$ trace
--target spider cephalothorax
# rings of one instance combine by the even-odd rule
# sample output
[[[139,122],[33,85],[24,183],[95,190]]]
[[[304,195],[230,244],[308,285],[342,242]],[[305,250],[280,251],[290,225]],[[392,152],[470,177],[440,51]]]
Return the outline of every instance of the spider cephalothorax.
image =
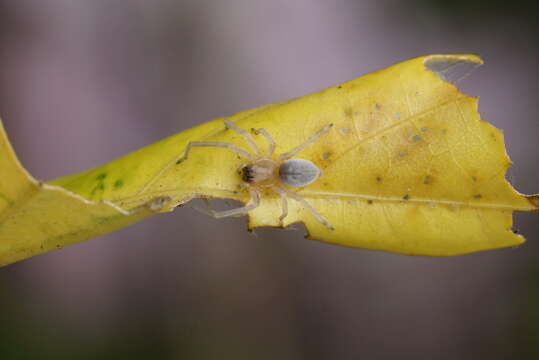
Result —
[[[311,212],[319,222],[331,229],[334,229],[325,218],[303,198],[286,187],[303,187],[315,181],[321,174],[321,170],[309,160],[293,157],[324,134],[329,131],[333,124],[329,124],[314,134],[304,142],[293,149],[274,158],[273,153],[277,144],[265,129],[252,129],[254,134],[262,134],[268,142],[269,146],[266,154],[261,150],[252,136],[249,132],[237,126],[229,120],[223,120],[227,128],[242,135],[255,153],[253,154],[231,143],[218,141],[211,142],[199,141],[190,142],[187,146],[184,155],[177,163],[181,163],[187,159],[189,153],[193,147],[219,147],[226,148],[249,161],[241,166],[238,170],[244,185],[249,191],[252,199],[243,207],[217,212],[212,210],[209,214],[217,218],[246,215],[250,211],[259,206],[262,188],[270,188],[281,197],[282,211],[280,218],[281,225],[288,212],[288,197],[294,199]]]
[[[253,162],[242,166],[241,168],[242,180],[248,183],[255,184],[260,185],[258,186],[270,185],[275,176],[278,175],[278,171],[279,167],[276,162],[268,158],[261,158]]]

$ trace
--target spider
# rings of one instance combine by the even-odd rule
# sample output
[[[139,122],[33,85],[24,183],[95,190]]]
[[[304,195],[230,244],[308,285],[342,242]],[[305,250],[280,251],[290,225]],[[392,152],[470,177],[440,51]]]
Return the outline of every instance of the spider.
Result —
[[[304,199],[293,191],[289,190],[285,185],[293,187],[302,187],[313,183],[321,174],[321,170],[309,160],[293,157],[309,145],[313,143],[332,128],[333,124],[328,124],[292,150],[281,154],[275,158],[274,154],[276,143],[269,133],[263,128],[250,130],[256,135],[264,136],[269,146],[265,155],[249,132],[239,127],[229,120],[224,119],[225,128],[241,134],[255,153],[251,153],[229,142],[215,141],[195,141],[188,143],[183,156],[177,162],[178,164],[186,160],[193,147],[219,147],[227,149],[249,161],[240,166],[237,171],[243,181],[241,186],[247,188],[252,197],[245,206],[223,211],[209,210],[209,215],[218,218],[247,215],[252,210],[259,206],[261,194],[264,188],[270,188],[280,196],[281,200],[282,213],[279,219],[281,226],[288,213],[288,197],[298,202],[305,208],[322,224],[331,230],[335,228],[312,206]]]

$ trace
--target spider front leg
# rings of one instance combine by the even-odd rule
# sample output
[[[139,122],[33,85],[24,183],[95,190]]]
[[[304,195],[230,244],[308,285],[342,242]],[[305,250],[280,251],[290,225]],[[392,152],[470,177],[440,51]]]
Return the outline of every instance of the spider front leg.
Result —
[[[247,142],[255,152],[259,155],[263,154],[262,153],[256,142],[249,132],[239,127],[234,123],[227,119],[224,120],[224,121],[226,128],[232,130],[241,135],[242,135]]]
[[[275,141],[269,133],[263,128],[255,129],[253,128],[252,130],[254,134],[259,135],[257,134],[262,134],[266,139],[269,145],[268,150],[268,155],[270,158],[273,154],[276,147],[276,143]]]
[[[182,157],[176,161],[176,164],[179,164],[187,159],[189,154],[193,147],[218,147],[225,148],[229,150],[242,157],[246,158],[250,160],[254,160],[254,157],[248,152],[231,143],[218,141],[193,141],[188,144],[184,153]]]

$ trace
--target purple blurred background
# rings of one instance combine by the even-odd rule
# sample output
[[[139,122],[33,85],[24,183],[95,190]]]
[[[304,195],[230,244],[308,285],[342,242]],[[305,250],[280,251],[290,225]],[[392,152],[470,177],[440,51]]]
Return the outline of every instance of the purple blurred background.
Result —
[[[305,240],[301,231],[258,230],[255,237],[245,231],[245,219],[214,220],[187,208],[154,217],[114,233],[0,269],[0,358],[7,359],[416,359],[539,358],[539,230],[537,214],[516,214],[516,228],[529,239],[522,247],[449,258],[423,258],[354,249]],[[475,1],[473,5],[460,0],[365,1],[261,0],[194,1],[166,0],[141,1],[0,0],[0,114],[21,161],[35,177],[46,180],[92,167],[172,134],[215,117],[309,93],[411,57],[432,53],[471,52],[481,54],[487,63],[460,85],[466,92],[481,96],[480,109],[483,118],[504,130],[508,151],[515,164],[508,176],[522,193],[539,192],[537,95],[537,4],[530,2]]]

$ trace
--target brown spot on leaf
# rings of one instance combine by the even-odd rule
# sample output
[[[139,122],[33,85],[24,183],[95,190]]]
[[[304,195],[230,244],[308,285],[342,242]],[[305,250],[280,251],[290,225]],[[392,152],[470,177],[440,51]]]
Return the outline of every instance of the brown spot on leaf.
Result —
[[[383,179],[379,176],[378,177],[377,175],[376,180],[379,184],[382,180]]]
[[[373,200],[367,200],[367,203],[371,205],[373,204]]]
[[[481,199],[482,197],[482,195],[480,194],[477,194],[473,195],[473,198],[477,200]]]
[[[350,118],[354,117],[353,116],[353,109],[350,107],[348,107],[344,109],[344,113],[345,117]]]
[[[324,152],[322,155],[322,159],[324,160],[328,160],[331,156],[331,152]]]
[[[411,140],[414,142],[418,142],[422,140],[421,136],[417,135],[413,135],[415,136],[412,136]]]
[[[427,185],[432,183],[433,178],[431,177],[433,176],[427,175],[426,175],[423,180],[423,184]]]
[[[407,200],[411,199],[410,198],[409,194],[405,194],[403,197],[403,200],[407,201]]]

